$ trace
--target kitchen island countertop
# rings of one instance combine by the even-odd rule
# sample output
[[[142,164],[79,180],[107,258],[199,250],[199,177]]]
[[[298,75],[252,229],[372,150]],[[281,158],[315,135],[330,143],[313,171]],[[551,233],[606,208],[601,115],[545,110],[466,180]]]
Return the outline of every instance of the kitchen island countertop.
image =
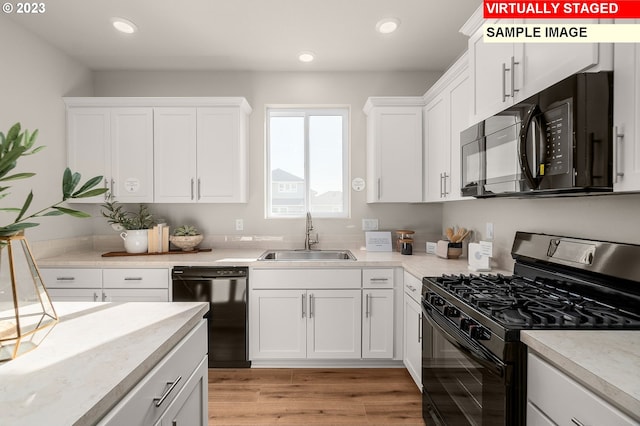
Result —
[[[13,425],[77,425],[94,424],[116,404],[192,329],[200,322],[209,308],[208,304],[200,302],[155,303],[151,302],[115,303],[83,302],[53,302],[60,320],[37,348],[10,361],[0,364],[0,424]]]
[[[640,331],[592,330],[533,330],[521,332],[521,341],[534,351],[608,402],[635,418],[640,420]]]

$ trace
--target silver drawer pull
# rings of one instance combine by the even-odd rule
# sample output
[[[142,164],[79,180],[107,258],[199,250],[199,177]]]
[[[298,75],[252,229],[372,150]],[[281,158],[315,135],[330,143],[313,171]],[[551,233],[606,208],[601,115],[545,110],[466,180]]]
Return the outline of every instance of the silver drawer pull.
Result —
[[[171,385],[170,386],[164,393],[161,397],[152,399],[155,403],[155,407],[160,407],[182,378],[181,376],[178,376],[176,380],[172,382],[167,382],[167,385]]]
[[[56,277],[56,280],[59,281],[74,281],[75,279],[75,277]]]
[[[389,278],[385,278],[387,277],[383,278],[370,278],[370,281],[375,282],[385,282],[389,280]]]
[[[576,419],[577,418],[572,417],[571,420],[571,422],[577,426],[586,426],[583,423]]]
[[[141,281],[144,279],[141,277],[125,277],[124,280],[127,281]]]
[[[410,285],[407,285],[407,287],[411,290],[409,291],[416,292],[417,290],[414,286]]]

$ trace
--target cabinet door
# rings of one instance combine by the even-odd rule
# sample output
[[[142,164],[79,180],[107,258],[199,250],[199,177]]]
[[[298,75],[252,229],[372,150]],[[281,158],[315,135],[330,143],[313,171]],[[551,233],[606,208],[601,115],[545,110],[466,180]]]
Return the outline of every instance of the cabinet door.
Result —
[[[377,289],[375,290],[363,290],[363,304],[362,315],[363,319],[362,334],[362,358],[390,359],[394,357],[394,310],[393,289]]]
[[[67,148],[68,156],[67,161],[68,165],[73,172],[79,172],[85,180],[94,176],[103,176],[105,187],[109,187],[111,179],[110,121],[110,110],[106,108],[70,107],[67,111]],[[76,200],[68,200],[68,202],[101,203],[105,201],[105,194],[93,197]]]
[[[306,290],[251,290],[250,295],[250,328],[249,332],[251,356],[252,360],[265,359],[292,358],[306,358],[306,333],[307,299]]]
[[[615,43],[614,68],[614,129],[617,133],[614,136],[614,191],[640,191],[640,43]],[[640,19],[632,22],[640,23]]]
[[[308,296],[307,347],[307,358],[331,358],[335,359],[354,358],[361,358],[361,290],[309,290]]]
[[[239,108],[219,108],[199,108],[197,112],[197,201],[202,202],[216,202],[221,203],[246,202],[247,171],[246,158],[246,124]]]
[[[102,294],[100,289],[90,288],[48,288],[47,291],[52,301],[70,301],[95,302],[102,301]]]
[[[422,313],[420,304],[413,299],[409,294],[405,293],[404,298],[404,364],[417,386],[422,390],[422,372],[421,368],[422,358]]]
[[[469,38],[469,60],[471,81],[473,123],[482,120],[508,107],[513,104],[512,89],[515,91],[519,86],[519,73],[522,68],[515,64],[515,74],[512,74],[511,57],[516,62],[514,55],[514,46],[510,43],[484,43],[482,28]],[[498,23],[505,24],[513,23],[513,20],[500,20]],[[512,77],[515,84],[512,87]]]
[[[369,177],[367,202],[418,202],[422,200],[422,107],[375,107],[369,117],[368,142],[367,148],[370,152],[368,168],[372,171]]]
[[[424,176],[425,180],[424,185],[425,192],[424,201],[441,201],[446,196],[445,176],[449,176],[451,172],[449,168],[450,160],[450,150],[449,125],[450,119],[448,93],[446,87],[443,92],[425,107],[425,156],[424,161],[425,167]]]
[[[467,69],[453,81],[448,88],[449,92],[449,112],[450,116],[449,125],[449,140],[450,144],[449,171],[449,177],[444,179],[446,200],[456,200],[463,199],[461,192],[461,150],[460,133],[469,127],[470,123],[470,104],[471,94],[469,81],[470,79],[468,69]]]
[[[117,201],[127,203],[153,202],[153,179],[154,175],[153,160],[153,110],[149,108],[112,108],[111,113],[111,190]]]
[[[156,424],[156,426],[207,426],[208,422],[208,379],[207,358],[206,356],[185,384],[183,388]]]
[[[102,292],[102,301],[111,302],[169,302],[169,296],[168,289],[121,289],[105,288]]]
[[[155,202],[178,203],[188,203],[196,201],[197,178],[196,163],[196,108],[154,108],[154,167],[156,171],[154,175],[154,184]]]

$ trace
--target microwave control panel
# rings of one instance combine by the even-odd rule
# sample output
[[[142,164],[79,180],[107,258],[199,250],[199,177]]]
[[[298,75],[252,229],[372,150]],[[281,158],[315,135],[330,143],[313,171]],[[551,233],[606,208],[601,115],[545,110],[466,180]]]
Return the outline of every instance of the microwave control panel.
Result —
[[[569,173],[569,167],[571,160],[573,149],[573,145],[571,142],[571,112],[570,103],[566,102],[560,105],[548,110],[544,112],[544,127],[543,131],[546,138],[546,142],[544,146],[544,160],[540,167],[539,174],[543,176],[546,175],[557,175]]]

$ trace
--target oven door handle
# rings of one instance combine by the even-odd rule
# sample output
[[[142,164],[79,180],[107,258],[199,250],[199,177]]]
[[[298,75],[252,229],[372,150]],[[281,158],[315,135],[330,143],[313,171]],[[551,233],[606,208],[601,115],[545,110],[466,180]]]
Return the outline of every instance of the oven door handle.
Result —
[[[481,346],[476,344],[471,340],[439,318],[439,313],[435,312],[432,308],[423,304],[423,313],[425,317],[433,327],[440,331],[445,338],[453,345],[464,353],[470,358],[485,367],[490,372],[499,377],[504,378],[507,365]]]

